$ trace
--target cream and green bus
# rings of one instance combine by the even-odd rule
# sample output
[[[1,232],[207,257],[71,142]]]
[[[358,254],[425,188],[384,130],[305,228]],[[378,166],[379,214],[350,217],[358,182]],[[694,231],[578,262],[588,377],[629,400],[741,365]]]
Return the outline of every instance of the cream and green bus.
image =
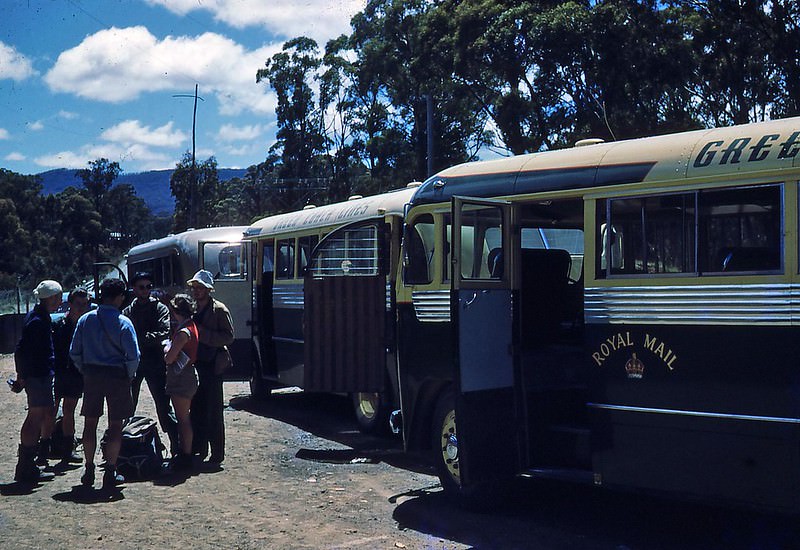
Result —
[[[242,239],[246,226],[229,226],[190,230],[150,241],[131,248],[126,256],[128,281],[138,272],[148,272],[152,274],[155,294],[166,300],[179,292],[188,293],[186,282],[198,269],[206,269],[213,274],[215,281],[214,297],[225,303],[231,312],[236,338],[230,348],[234,367],[224,374],[227,380],[249,379],[251,371],[252,349],[250,330],[251,308],[250,292],[251,283],[248,265],[249,259],[248,243]]]
[[[388,413],[399,407],[396,362],[394,296],[404,209],[416,188],[413,183],[405,188],[369,197],[354,196],[344,202],[267,217],[253,223],[246,231],[247,239],[252,243],[254,272],[252,333],[254,356],[251,390],[255,396],[267,397],[273,388],[284,386],[298,387],[304,390],[347,394],[351,396],[355,413],[361,430],[368,432],[388,431]]]
[[[800,270],[798,263],[798,183],[800,179],[800,118],[607,143],[591,140],[574,148],[460,165],[435,174],[417,189],[406,212],[402,257],[396,284],[398,378],[404,439],[407,449],[432,451],[444,488],[460,499],[472,500],[495,482],[523,476],[581,480],[598,486],[651,491],[761,508],[800,510]]]

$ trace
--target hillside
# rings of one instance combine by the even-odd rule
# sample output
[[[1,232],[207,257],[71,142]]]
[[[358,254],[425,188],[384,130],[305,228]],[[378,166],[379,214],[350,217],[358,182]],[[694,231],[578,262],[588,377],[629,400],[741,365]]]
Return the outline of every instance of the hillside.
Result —
[[[154,214],[171,214],[174,209],[174,200],[171,194],[169,183],[172,170],[157,170],[139,173],[121,173],[114,184],[124,183],[132,185],[137,195],[142,198]],[[81,179],[76,176],[76,170],[66,169],[57,169],[38,174],[43,186],[43,194],[58,194],[69,186],[82,187]],[[235,177],[241,177],[246,173],[246,169],[234,169],[222,168],[217,170],[220,181],[226,181]]]

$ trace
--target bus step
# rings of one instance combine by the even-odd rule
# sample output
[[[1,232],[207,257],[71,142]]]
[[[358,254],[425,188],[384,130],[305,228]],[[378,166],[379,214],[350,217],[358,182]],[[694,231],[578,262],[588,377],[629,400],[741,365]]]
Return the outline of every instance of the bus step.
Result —
[[[519,474],[523,477],[539,479],[545,479],[570,482],[585,484],[594,484],[594,473],[590,470],[575,468],[531,468]]]

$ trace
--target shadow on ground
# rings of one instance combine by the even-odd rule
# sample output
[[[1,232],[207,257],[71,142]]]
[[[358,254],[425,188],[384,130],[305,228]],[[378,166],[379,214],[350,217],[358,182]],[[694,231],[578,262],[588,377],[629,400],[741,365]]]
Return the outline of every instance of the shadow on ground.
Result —
[[[346,396],[320,393],[306,393],[299,390],[284,393],[274,392],[269,399],[257,400],[248,395],[232,396],[229,406],[234,409],[269,418],[293,425],[318,437],[332,441],[349,448],[315,449],[298,449],[296,456],[301,459],[319,462],[343,464],[348,463],[374,463],[383,462],[399,468],[420,473],[434,474],[434,470],[422,457],[403,452],[401,437],[390,434],[383,436],[360,433],[352,411],[350,400]]]
[[[93,504],[119,501],[124,499],[123,487],[119,487],[112,489],[99,489],[92,487],[87,487],[80,485],[76,485],[68,492],[57,493],[52,496],[53,499],[60,502],[73,502],[79,504]]]
[[[489,510],[480,512],[465,510],[454,505],[441,490],[429,488],[399,499],[393,515],[399,526],[448,540],[456,541],[476,549],[553,548],[598,549],[685,549],[689,550],[784,549],[800,547],[800,527],[796,518],[719,508],[628,493],[617,493],[589,486],[579,486],[563,483],[522,480]]]

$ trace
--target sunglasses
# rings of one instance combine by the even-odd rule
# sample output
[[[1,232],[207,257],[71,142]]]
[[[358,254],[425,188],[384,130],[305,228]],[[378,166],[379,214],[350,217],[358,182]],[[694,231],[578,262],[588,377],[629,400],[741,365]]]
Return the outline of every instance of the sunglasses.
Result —
[[[153,284],[148,284],[146,285],[136,285],[136,288],[139,290],[151,289],[153,288]]]

